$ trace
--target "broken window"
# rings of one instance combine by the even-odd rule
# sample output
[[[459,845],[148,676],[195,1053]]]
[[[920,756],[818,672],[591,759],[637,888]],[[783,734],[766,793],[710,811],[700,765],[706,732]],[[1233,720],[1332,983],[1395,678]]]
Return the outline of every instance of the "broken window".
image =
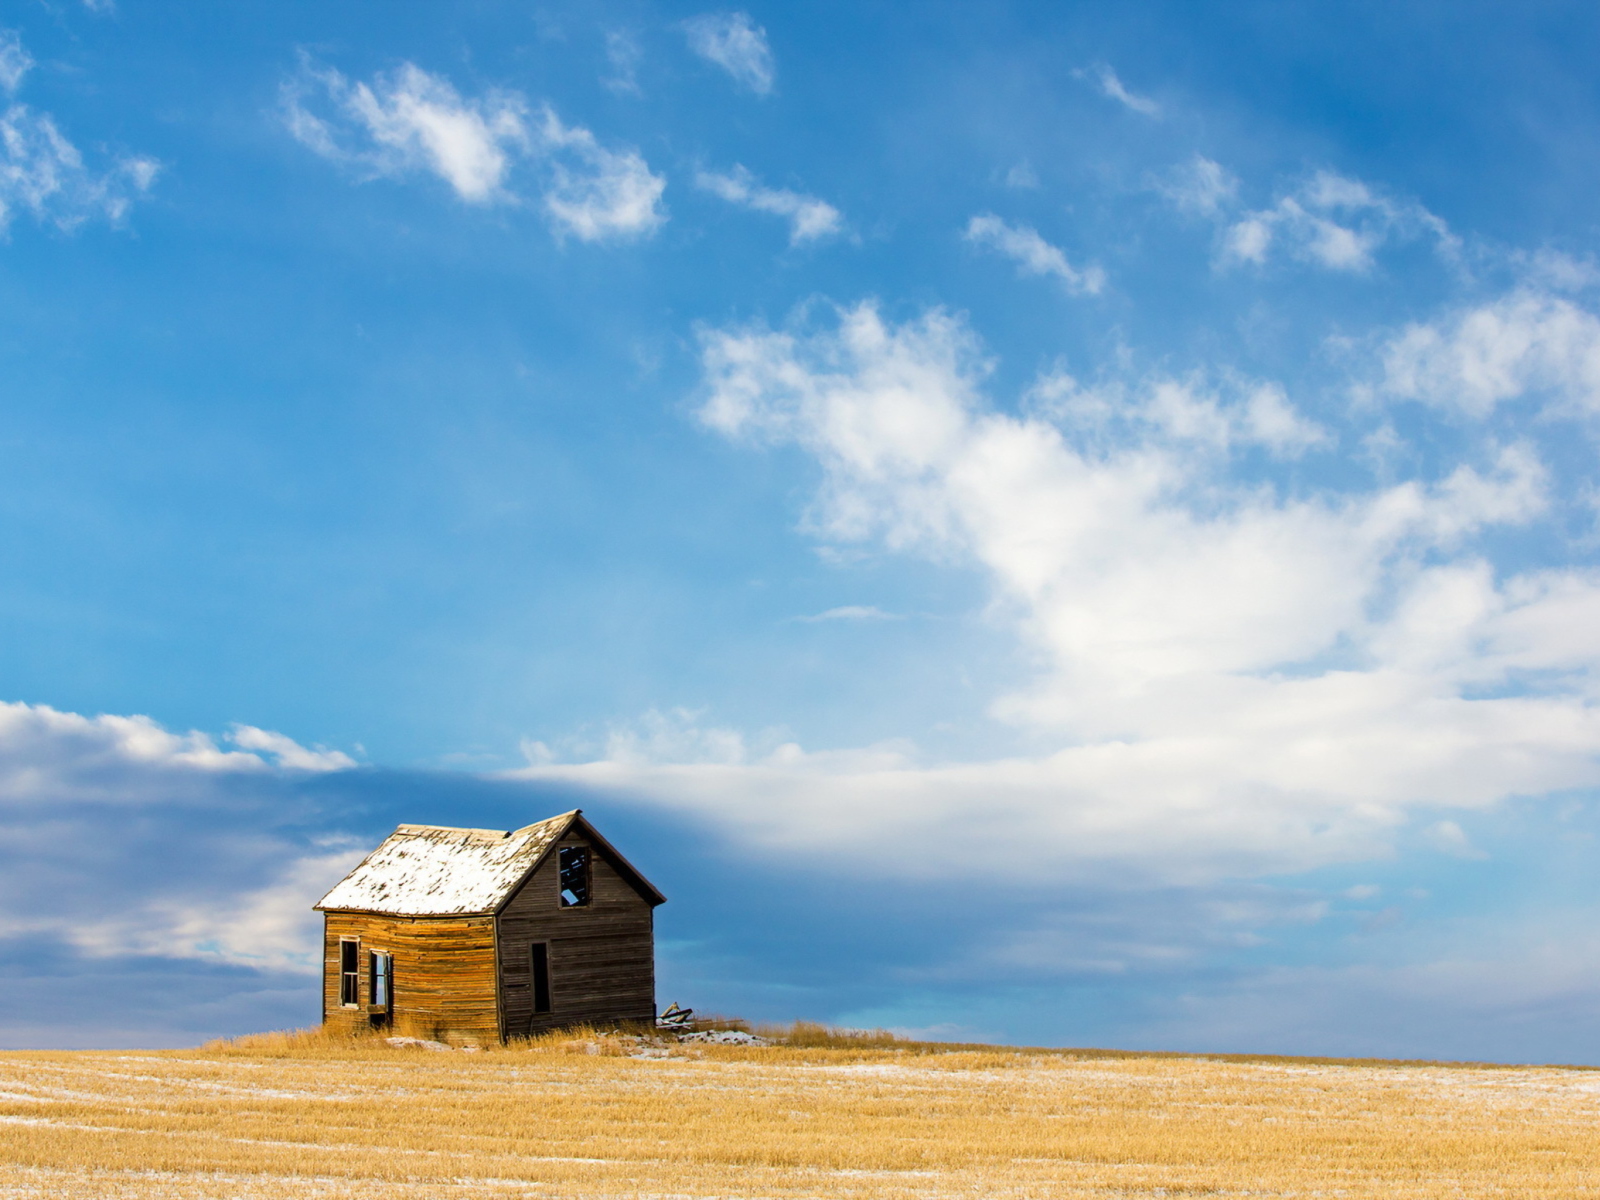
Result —
[[[586,906],[589,902],[590,890],[589,849],[585,846],[570,846],[559,849],[559,869],[560,907]]]
[[[341,962],[340,993],[340,1004],[347,1006],[359,1005],[359,960],[360,944],[358,939],[342,939],[340,943]]]
[[[538,942],[531,945],[531,966],[533,1001],[533,1011],[539,1014],[551,1012],[548,943]]]
[[[384,952],[373,952],[370,956],[370,1006],[375,1009],[388,1009],[391,1003],[392,955]]]

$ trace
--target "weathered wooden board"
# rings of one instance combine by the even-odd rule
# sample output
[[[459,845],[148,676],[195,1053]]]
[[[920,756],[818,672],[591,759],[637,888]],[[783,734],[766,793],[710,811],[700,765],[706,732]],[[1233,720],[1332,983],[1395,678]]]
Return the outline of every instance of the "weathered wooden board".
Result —
[[[514,1036],[576,1022],[652,1021],[655,1013],[654,978],[653,905],[610,863],[602,847],[592,846],[590,904],[578,907],[561,908],[558,891],[559,851],[550,854],[500,912],[496,923],[500,952],[500,993],[504,1035]],[[551,1013],[534,1014],[529,946],[540,941],[549,943]],[[567,837],[561,845],[591,844],[577,837]]]
[[[392,1023],[396,1029],[466,1043],[490,1041],[500,1038],[494,921],[491,916],[412,918],[328,911],[325,915],[324,1020],[332,1028],[351,1032],[371,1025],[369,952],[378,951],[393,954],[393,990]],[[353,1007],[340,1004],[340,941],[352,935],[361,942],[359,1004]]]

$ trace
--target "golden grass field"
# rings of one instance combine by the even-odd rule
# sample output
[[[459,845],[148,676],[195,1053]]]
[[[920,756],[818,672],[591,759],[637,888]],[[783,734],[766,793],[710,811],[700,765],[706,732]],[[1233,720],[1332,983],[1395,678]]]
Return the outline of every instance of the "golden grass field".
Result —
[[[0,1197],[235,1198],[720,1197],[1508,1197],[1600,1197],[1600,1070],[1189,1057],[940,1046],[803,1035],[794,1044],[763,1047],[661,1046],[585,1033],[468,1054],[282,1034],[173,1052],[17,1052],[0,1054]]]

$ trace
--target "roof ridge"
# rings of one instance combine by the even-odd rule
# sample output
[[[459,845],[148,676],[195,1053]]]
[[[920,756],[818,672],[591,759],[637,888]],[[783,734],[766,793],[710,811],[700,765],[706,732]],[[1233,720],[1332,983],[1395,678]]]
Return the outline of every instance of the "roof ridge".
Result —
[[[498,838],[503,838],[511,836],[510,832],[502,830],[472,827],[459,827],[412,823],[400,823],[395,830],[395,834],[404,834],[436,832],[473,834]]]
[[[513,836],[524,833],[537,827],[550,824],[576,816],[581,815],[583,810],[579,807],[530,824],[512,831],[508,836]]]

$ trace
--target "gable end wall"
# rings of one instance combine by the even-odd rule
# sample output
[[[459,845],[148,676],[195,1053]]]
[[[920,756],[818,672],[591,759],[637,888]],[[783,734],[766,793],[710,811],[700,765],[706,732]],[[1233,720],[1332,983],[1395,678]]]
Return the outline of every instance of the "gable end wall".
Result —
[[[500,971],[499,983],[505,1036],[513,1037],[573,1023],[651,1022],[655,1014],[653,908],[609,861],[603,850],[579,836],[563,838],[559,845],[591,845],[591,899],[587,907],[559,907],[559,848],[555,848],[502,909],[497,919]],[[549,942],[551,1013],[533,1013],[530,946],[535,941]]]

